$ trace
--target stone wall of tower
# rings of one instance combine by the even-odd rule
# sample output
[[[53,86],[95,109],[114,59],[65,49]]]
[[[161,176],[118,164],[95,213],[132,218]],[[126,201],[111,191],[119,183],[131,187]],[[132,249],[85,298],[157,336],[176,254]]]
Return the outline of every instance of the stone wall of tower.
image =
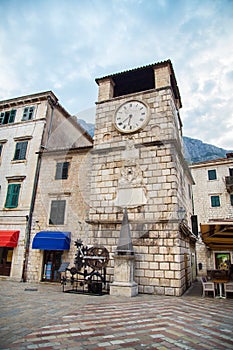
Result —
[[[98,101],[104,101],[109,99],[113,97],[114,89],[114,84],[111,78],[105,78],[107,79],[103,79],[100,86],[99,91],[98,97]]]
[[[144,101],[149,106],[151,117],[150,121],[145,128],[143,128],[140,132],[133,135],[135,142],[146,143],[161,140],[167,141],[165,140],[177,139],[179,132],[178,133],[179,128],[173,100],[172,92],[170,88],[157,91],[152,90],[119,97],[101,102],[97,104],[95,130],[95,149],[106,149],[114,146],[118,147],[122,145],[122,141],[126,140],[130,136],[123,136],[117,132],[113,124],[114,120],[114,113],[119,106],[130,99],[135,100]]]
[[[110,252],[110,261],[107,273],[111,282],[113,276],[114,262],[113,257],[118,241],[123,213],[123,209],[115,204],[118,197],[119,184],[125,164],[133,159],[127,159],[127,149],[130,143],[131,150],[135,156],[134,161],[140,171],[142,179],[141,186],[146,199],[145,203],[134,208],[127,208],[136,260],[135,267],[135,281],[139,286],[139,292],[180,296],[191,282],[191,253],[189,237],[185,236],[179,229],[179,219],[177,214],[180,206],[185,206],[187,218],[189,215],[190,207],[186,204],[191,201],[183,200],[187,193],[187,187],[191,180],[184,165],[182,154],[182,145],[178,119],[173,100],[173,94],[171,88],[167,87],[160,90],[152,90],[114,98],[97,103],[95,137],[94,148],[92,152],[92,163],[90,209],[88,220],[93,237],[93,243],[104,245]],[[147,125],[137,133],[122,135],[114,128],[114,114],[119,106],[130,99],[142,101],[150,108],[150,119]]]
[[[168,224],[159,222],[152,224],[142,222],[137,224],[130,224],[133,244],[135,255],[135,281],[139,286],[139,292],[143,293],[180,296],[186,289],[185,285],[186,281],[185,259],[187,258],[188,269],[187,282],[190,283],[191,279],[191,255],[193,251],[190,248],[190,244],[188,239],[180,236],[177,225],[172,223]],[[107,270],[108,281],[113,282],[114,267],[114,261],[113,257],[118,241],[121,224],[107,223],[97,223],[92,225],[94,235],[93,240],[93,244],[103,244],[110,252],[110,261]],[[140,226],[147,226],[148,230],[148,239],[146,231],[137,231]],[[119,218],[123,218],[123,213],[119,213]]]
[[[166,65],[167,66],[160,67],[156,67],[154,71],[155,81],[155,86],[157,89],[162,88],[169,86],[170,86],[170,79],[171,71],[170,67]]]

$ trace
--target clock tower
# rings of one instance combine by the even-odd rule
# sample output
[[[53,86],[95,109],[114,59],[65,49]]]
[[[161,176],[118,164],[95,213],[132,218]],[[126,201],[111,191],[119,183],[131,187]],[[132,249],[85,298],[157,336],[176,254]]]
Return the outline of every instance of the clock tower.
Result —
[[[182,107],[180,95],[171,61],[169,60],[96,79],[99,88],[98,101],[96,105],[96,117],[94,143],[92,154],[92,167],[90,183],[90,207],[88,220],[90,231],[90,238],[94,243],[104,245],[113,254],[107,272],[110,281],[114,273],[114,262],[113,255],[116,249],[120,232],[124,209],[127,209],[129,222],[135,254],[135,279],[141,293],[150,293],[179,296],[185,291],[194,277],[193,266],[195,240],[190,228],[192,211],[191,192],[192,178],[183,156],[182,137],[182,125],[178,109]]]

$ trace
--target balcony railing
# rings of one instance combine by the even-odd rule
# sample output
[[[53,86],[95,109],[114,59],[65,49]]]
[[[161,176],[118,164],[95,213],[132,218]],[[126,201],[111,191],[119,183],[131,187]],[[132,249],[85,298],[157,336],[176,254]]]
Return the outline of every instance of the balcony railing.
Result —
[[[226,176],[225,178],[226,188],[229,193],[233,193],[233,176]]]

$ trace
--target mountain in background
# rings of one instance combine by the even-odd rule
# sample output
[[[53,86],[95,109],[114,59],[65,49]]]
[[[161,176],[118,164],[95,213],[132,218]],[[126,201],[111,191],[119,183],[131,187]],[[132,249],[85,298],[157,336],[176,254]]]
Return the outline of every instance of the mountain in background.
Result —
[[[92,138],[93,138],[94,134],[95,126],[95,124],[89,123],[88,124],[85,120],[77,118],[78,123],[87,131]]]
[[[227,153],[233,151],[226,150],[222,148],[217,147],[210,144],[205,143],[199,140],[184,136],[183,139],[184,142],[185,158],[189,163],[197,163],[199,162],[211,160],[219,158],[225,158]]]
[[[208,144],[196,139],[184,136],[183,139],[184,142],[185,158],[188,162],[189,163],[196,163],[209,160],[226,157],[226,153],[231,152],[233,151],[231,151]],[[85,120],[79,119],[78,119],[78,121],[83,128],[84,128],[93,138],[94,134],[95,125],[91,123],[86,123]]]

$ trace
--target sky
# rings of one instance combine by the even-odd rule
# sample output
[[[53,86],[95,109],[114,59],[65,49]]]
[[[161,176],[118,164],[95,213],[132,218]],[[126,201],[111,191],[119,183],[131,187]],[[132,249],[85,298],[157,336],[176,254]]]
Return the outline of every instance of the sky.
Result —
[[[0,100],[22,96],[44,91],[52,90],[58,98],[60,103],[69,113],[89,122],[95,123],[95,104],[98,94],[98,86],[94,79],[111,74],[170,59],[173,65],[183,105],[180,113],[183,124],[183,135],[233,151],[233,0],[0,0]]]

